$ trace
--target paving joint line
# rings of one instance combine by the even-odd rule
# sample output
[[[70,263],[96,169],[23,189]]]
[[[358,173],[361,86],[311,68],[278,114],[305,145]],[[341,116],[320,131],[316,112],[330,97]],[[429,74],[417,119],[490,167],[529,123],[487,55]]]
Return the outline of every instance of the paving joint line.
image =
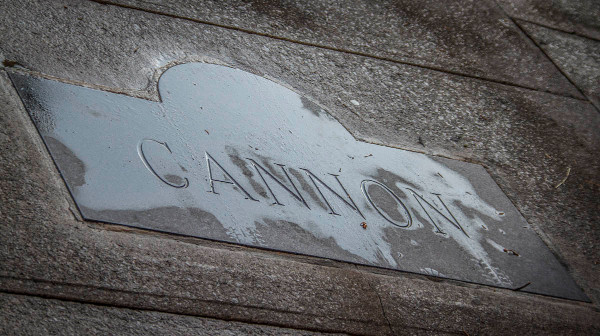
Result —
[[[556,31],[575,36],[584,38],[600,42],[600,38],[596,38],[576,32],[577,31],[570,31],[562,29],[557,27],[542,23],[529,20],[530,19],[525,19],[518,17],[511,17],[511,18],[531,24],[537,25],[542,27]]]
[[[536,23],[514,17],[508,14],[504,8],[495,0],[493,2],[500,11],[520,30],[522,34],[530,40],[540,51],[554,66],[571,84],[585,99],[581,100],[588,102],[592,106],[600,113],[600,107],[596,106],[593,102],[575,83],[567,74],[562,68],[557,65],[554,61],[539,44],[518,22],[518,20],[545,27]]]
[[[257,326],[261,326],[281,328],[302,331],[316,332],[326,334],[338,334],[338,332],[333,331],[324,331],[317,329],[302,329],[288,326],[271,324],[258,323],[250,321],[231,319],[220,318],[198,315],[193,315],[169,311],[167,310],[159,310],[143,308],[134,308],[124,305],[115,305],[97,302],[74,299],[63,298],[56,296],[45,294],[34,294],[25,292],[1,289],[0,290],[0,294],[16,295],[21,296],[38,298],[48,300],[53,300],[72,303],[118,309],[125,309],[153,313],[170,314],[187,317],[217,321],[242,323]]]
[[[520,19],[516,19],[509,17],[512,22],[525,34],[546,57],[556,68],[560,72],[577,90],[580,94],[586,98],[585,100],[589,102],[599,113],[600,111],[600,107],[595,105],[588,95],[573,81],[570,77],[548,54],[540,45],[540,44],[516,21]],[[531,23],[534,24],[536,23]]]
[[[550,94],[582,101],[590,101],[584,94],[584,99],[567,94],[532,87],[498,79],[487,78],[446,69],[439,67],[394,59],[389,57],[374,55],[368,53],[328,46],[310,42],[300,41],[284,37],[266,33],[257,32],[252,30],[229,25],[216,23],[204,20],[163,12],[156,10],[137,7],[135,6],[111,2],[110,0],[88,0],[102,5],[108,5],[122,8],[135,10],[152,14],[164,16],[213,26],[226,29],[269,38],[286,42],[338,52],[399,64],[407,65],[462,77],[485,81],[498,84]]]
[[[247,319],[226,318],[206,315],[173,311],[167,309],[155,308],[147,308],[134,305],[121,304],[116,302],[106,302],[89,300],[78,298],[65,294],[62,296],[50,293],[34,292],[29,292],[26,290],[16,290],[5,287],[0,284],[0,293],[35,297],[52,300],[57,300],[65,302],[71,302],[113,308],[134,310],[159,313],[164,313],[182,316],[243,323],[262,326],[267,326],[305,331],[324,333],[344,333],[354,335],[347,331],[341,330],[334,330],[325,328],[321,329],[317,328],[299,328],[283,323],[260,323]],[[9,276],[0,275],[0,280],[3,278],[19,281],[44,283],[57,286],[76,287],[89,287],[95,289],[118,292],[123,292],[128,294],[144,296],[145,295],[178,299],[179,298],[166,295],[158,295],[150,293],[140,293],[100,287],[56,282],[36,279],[27,279]],[[272,309],[250,306],[240,306],[244,308],[256,309],[296,315],[317,316],[319,315],[301,313],[276,309]],[[196,299],[187,299],[190,300],[201,301],[234,306],[238,307],[238,305],[219,301]],[[348,319],[350,321],[359,323],[364,322],[360,320]],[[187,298],[178,297],[182,300]]]

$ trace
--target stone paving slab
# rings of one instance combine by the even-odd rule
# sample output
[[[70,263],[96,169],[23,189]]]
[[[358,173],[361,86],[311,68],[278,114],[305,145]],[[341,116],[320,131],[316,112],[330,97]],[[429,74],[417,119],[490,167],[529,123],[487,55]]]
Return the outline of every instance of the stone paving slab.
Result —
[[[598,117],[592,107],[584,102],[434,71],[320,49],[136,11],[84,2],[41,4],[31,3],[9,17],[18,18],[11,27],[14,31],[2,36],[11,39],[2,44],[5,57],[15,60],[28,68],[77,82],[91,83],[127,93],[140,94],[136,89],[147,87],[151,98],[156,96],[155,68],[175,60],[211,58],[282,81],[326,106],[356,136],[364,140],[484,163],[490,167],[499,184],[509,195],[531,223],[542,228],[559,244],[578,274],[596,284],[598,251],[592,247],[598,238],[592,224],[597,222],[597,190],[593,182],[597,180],[597,156],[593,154],[599,143],[597,129]],[[568,183],[558,190],[554,188],[564,177],[568,167],[573,169]],[[546,221],[548,216],[558,219],[555,223]],[[132,29],[140,34],[129,34]],[[569,119],[561,118],[567,112]]]
[[[542,0],[496,0],[511,17],[516,18],[543,25],[568,32],[574,33],[596,39],[600,39],[600,2],[593,0],[580,0],[576,1],[566,0],[556,0],[552,1]]]
[[[471,285],[436,280],[397,273],[378,274],[368,267],[356,268],[352,265],[213,243],[197,239],[179,237],[76,220],[73,214],[75,209],[61,180],[16,95],[11,93],[7,76],[2,75],[1,114],[1,168],[4,173],[0,185],[2,222],[0,226],[0,289],[4,291],[126,307],[316,330],[357,334],[389,334],[427,332],[450,332],[475,331],[487,324],[497,326],[493,333],[501,333],[508,328],[538,327],[559,324],[572,331],[580,330],[583,325],[595,329],[598,314],[588,305]],[[395,315],[400,307],[410,307],[407,314]],[[545,314],[550,307],[558,313],[551,315]],[[490,313],[487,307],[504,307]],[[383,312],[382,308],[393,310],[392,316]],[[388,306],[391,298],[395,309]],[[522,310],[530,312],[523,318]],[[448,321],[440,324],[431,321]],[[536,316],[532,323],[529,316]]]
[[[169,68],[159,79],[161,103],[14,73],[10,77],[85,219],[247,245],[460,280],[512,289],[528,283],[525,292],[588,301],[569,275],[480,165],[428,156],[418,153],[358,141],[314,102],[310,110],[306,98],[267,79],[225,66],[206,63],[186,63]],[[391,211],[401,205],[405,211]],[[505,248],[519,253],[510,255]],[[272,167],[275,162],[286,167]]]
[[[451,72],[577,97],[582,97],[554,66],[522,33],[504,14],[493,1],[484,0],[420,1],[413,0],[372,2],[364,0],[342,1],[334,0],[314,2],[288,1],[173,1],[103,0],[102,3],[113,3],[232,27],[289,40],[370,55]]]
[[[432,283],[427,286],[409,285],[392,277],[374,277],[373,286],[380,295],[386,316],[395,333],[400,333],[405,323],[419,320],[426,321],[427,327],[433,330],[450,330],[463,335],[490,335],[511,333],[515,331],[527,335],[596,334],[599,330],[598,313],[589,314],[584,313],[585,309],[576,308],[556,302],[549,305],[538,297],[518,298],[516,293],[505,294],[500,300],[498,297],[481,295],[470,288],[458,286],[450,290],[442,283]],[[506,323],[510,320],[516,321],[514,325],[506,329]],[[457,309],[455,305],[459,302],[466,304],[463,309]],[[561,316],[555,320],[546,318],[550,316]],[[412,299],[426,297],[427,299]],[[519,300],[519,305],[513,304]],[[570,312],[565,315],[565,309]]]
[[[596,40],[578,36],[547,28],[534,24],[520,21],[520,25],[562,70],[584,93],[595,105],[600,110],[600,40]]]
[[[482,163],[531,224],[541,229],[542,237],[567,265],[596,305],[600,297],[598,235],[599,113],[587,102],[355,55],[346,54],[146,13],[84,2],[12,3],[4,12],[7,31],[1,38],[0,55],[29,69],[69,81],[155,99],[156,69],[171,61],[210,58],[281,81],[328,107],[334,116],[358,138],[382,144]],[[289,255],[211,245],[203,241],[181,242],[182,238],[148,235],[144,232],[123,232],[94,223],[82,223],[73,219],[69,209],[75,209],[35,130],[30,123],[6,77],[3,75],[3,109],[2,132],[1,202],[2,224],[0,252],[3,289],[149,309],[176,310],[181,313],[244,320],[312,326],[320,330],[389,331],[382,312],[374,307],[364,311],[370,314],[357,322],[355,306],[377,305],[377,295],[372,291],[359,291],[354,285],[354,273],[345,271],[348,264],[330,264],[322,260],[300,261]],[[546,320],[571,321],[573,316],[598,316],[590,306],[536,297],[532,300],[545,311],[531,309],[532,296],[521,293],[492,292],[489,288],[467,287],[507,310],[498,312],[502,326],[513,327],[525,317],[519,311],[526,309]],[[246,286],[244,295],[257,306],[232,305],[239,298],[234,285],[229,285],[221,292],[200,287],[228,281],[236,271],[235,267],[223,269],[224,275],[193,283],[205,264],[215,268],[223,258],[233,265],[241,260],[253,266],[247,277],[264,274],[263,284],[275,279],[293,288],[279,289],[269,298],[272,288]],[[472,324],[485,323],[487,316],[460,292],[447,310],[440,310],[440,320],[459,310],[466,312],[473,308]],[[393,279],[406,279],[405,287],[421,286],[426,296],[415,300],[441,300],[430,280],[395,274]],[[319,294],[319,282],[330,283],[333,275],[345,275],[342,287],[328,287],[333,293]],[[301,306],[320,314],[319,306],[337,318],[318,322],[313,315],[298,313]],[[280,280],[291,269],[310,281]],[[442,292],[453,294],[461,284],[442,281]],[[189,299],[165,297],[173,288],[183,293],[189,288]],[[281,311],[281,299],[290,291],[292,306]],[[431,328],[430,321],[415,317],[413,327]],[[308,285],[308,299],[296,298],[293,293]],[[546,315],[547,305],[561,307],[555,316]],[[356,287],[366,288],[373,283],[362,279]],[[569,171],[570,175],[562,185],[556,187]],[[462,332],[458,324],[451,331]]]
[[[322,333],[229,321],[211,319],[157,312],[103,306],[29,296],[0,293],[0,334],[7,335],[156,335],[210,335],[223,336],[246,335],[267,335],[308,336],[325,335]],[[341,334],[330,334],[326,335],[343,335]]]

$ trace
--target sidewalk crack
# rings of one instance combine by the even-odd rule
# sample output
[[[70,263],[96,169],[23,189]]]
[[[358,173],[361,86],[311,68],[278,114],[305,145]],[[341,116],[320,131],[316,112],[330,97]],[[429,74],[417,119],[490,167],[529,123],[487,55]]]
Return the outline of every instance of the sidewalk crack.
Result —
[[[396,335],[396,334],[392,326],[392,324],[386,314],[386,312],[381,297],[374,287],[370,280],[369,279],[365,279],[366,282],[374,294],[377,296],[383,316],[387,324],[389,329],[390,329],[391,335]],[[356,265],[355,264],[355,268],[360,272],[360,271]]]

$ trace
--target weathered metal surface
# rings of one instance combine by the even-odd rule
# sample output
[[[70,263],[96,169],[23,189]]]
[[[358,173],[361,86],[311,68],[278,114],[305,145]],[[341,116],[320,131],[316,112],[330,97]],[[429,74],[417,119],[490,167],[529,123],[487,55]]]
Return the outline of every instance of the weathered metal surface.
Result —
[[[165,72],[158,83],[162,102],[149,101],[14,73],[11,78],[85,218],[137,227],[298,253],[508,288],[524,287],[523,291],[579,300],[588,300],[568,274],[481,166],[357,141],[319,105],[272,81],[240,70],[213,64],[196,63],[176,66]]]

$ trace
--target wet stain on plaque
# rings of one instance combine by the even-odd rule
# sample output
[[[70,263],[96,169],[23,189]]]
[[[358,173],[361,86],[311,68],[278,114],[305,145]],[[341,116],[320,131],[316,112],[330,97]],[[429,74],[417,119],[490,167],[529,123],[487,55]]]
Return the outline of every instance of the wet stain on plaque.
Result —
[[[71,187],[75,188],[85,185],[85,178],[86,168],[84,162],[79,159],[70,149],[58,140],[50,136],[44,138],[47,145],[53,156],[58,164],[63,175]]]
[[[588,300],[558,261],[481,166],[356,141],[347,130],[316,103],[283,86],[256,75],[225,66],[205,63],[191,63],[171,67],[159,80],[160,103],[15,73],[10,76],[85,218],[130,226],[411,272],[508,288],[530,282],[524,291],[584,301]],[[505,251],[518,251],[518,257]]]
[[[318,230],[307,228],[292,222],[267,219],[263,219],[262,221],[257,223],[257,232],[262,236],[262,244],[267,247],[280,250],[286,248],[285,241],[292,240],[298,249],[316,249],[324,251],[332,259],[352,261],[358,263],[365,263],[366,261],[358,255],[350,253],[338,245],[334,239],[325,235],[320,236]],[[313,229],[319,225],[312,223]]]
[[[208,212],[198,208],[182,208],[170,206],[141,210],[96,210],[83,207],[81,210],[86,212],[91,216],[101,217],[108,222],[126,222],[133,226],[142,226],[158,231],[189,235],[192,231],[194,235],[209,235],[215,239],[227,241],[231,241],[226,231],[223,226],[216,217]],[[175,231],[173,227],[177,228]]]

